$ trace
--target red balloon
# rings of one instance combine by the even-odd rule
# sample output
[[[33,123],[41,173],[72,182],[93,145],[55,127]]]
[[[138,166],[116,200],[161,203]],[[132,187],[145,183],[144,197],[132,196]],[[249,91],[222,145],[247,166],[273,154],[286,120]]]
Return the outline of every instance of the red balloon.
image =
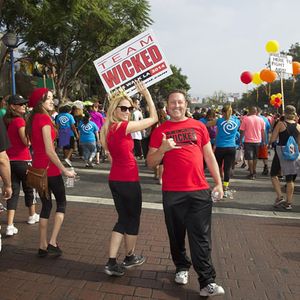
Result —
[[[280,103],[280,99],[279,98],[275,98],[275,103]]]
[[[240,76],[240,80],[245,84],[248,84],[252,82],[252,77],[253,79],[252,73],[248,71],[244,71]]]

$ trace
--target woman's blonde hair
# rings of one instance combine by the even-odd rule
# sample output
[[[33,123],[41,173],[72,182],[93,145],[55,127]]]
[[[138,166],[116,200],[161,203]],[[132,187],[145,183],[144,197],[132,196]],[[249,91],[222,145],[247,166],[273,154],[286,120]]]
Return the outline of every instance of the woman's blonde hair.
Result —
[[[229,120],[232,114],[232,108],[230,104],[225,104],[227,105],[224,105],[222,109],[222,113],[223,113],[226,120],[227,121]]]
[[[107,149],[107,140],[106,140],[108,132],[113,124],[119,123],[121,120],[116,117],[114,113],[117,108],[118,107],[120,102],[124,100],[128,100],[130,103],[132,107],[133,105],[133,100],[123,91],[118,91],[109,96],[109,105],[106,116],[104,124],[101,129],[100,136],[101,145],[103,146],[106,151]]]

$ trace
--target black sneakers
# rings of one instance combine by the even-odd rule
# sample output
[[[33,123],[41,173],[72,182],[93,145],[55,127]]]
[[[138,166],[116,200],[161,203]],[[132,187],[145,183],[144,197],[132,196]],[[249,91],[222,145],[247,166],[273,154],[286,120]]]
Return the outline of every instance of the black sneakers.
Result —
[[[39,249],[38,252],[38,257],[46,257],[48,255],[48,251],[43,249]]]
[[[143,264],[145,261],[145,257],[144,257],[140,255],[136,255],[134,254],[129,257],[126,257],[123,262],[122,265],[125,269],[129,269],[135,266],[139,266]]]
[[[63,252],[62,251],[59,247],[58,244],[56,247],[50,244],[48,244],[47,250],[49,255],[57,256],[61,256]]]
[[[112,276],[117,276],[119,277],[124,275],[125,273],[124,268],[123,266],[116,263],[117,264],[111,265],[105,265],[104,271],[107,275]]]

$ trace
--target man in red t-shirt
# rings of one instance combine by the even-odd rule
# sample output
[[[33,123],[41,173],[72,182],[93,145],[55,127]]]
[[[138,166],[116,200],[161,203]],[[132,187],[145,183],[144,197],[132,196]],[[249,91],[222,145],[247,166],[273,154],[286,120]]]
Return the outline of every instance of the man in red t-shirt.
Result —
[[[205,125],[194,119],[186,117],[187,103],[185,93],[177,90],[170,93],[167,99],[167,109],[170,119],[165,122],[154,130],[151,137],[149,152],[147,158],[147,165],[151,168],[155,168],[162,160],[164,168],[162,180],[163,203],[165,218],[170,244],[172,258],[176,268],[175,282],[179,284],[188,284],[188,271],[192,264],[199,277],[200,291],[200,296],[210,296],[224,294],[224,289],[215,283],[216,274],[211,259],[211,226],[212,204],[211,191],[205,177],[203,163],[204,159],[215,183],[212,193],[218,200],[223,197],[222,181],[220,177],[218,165],[211,147],[209,135]],[[186,231],[188,235],[192,262],[186,254],[185,243]]]

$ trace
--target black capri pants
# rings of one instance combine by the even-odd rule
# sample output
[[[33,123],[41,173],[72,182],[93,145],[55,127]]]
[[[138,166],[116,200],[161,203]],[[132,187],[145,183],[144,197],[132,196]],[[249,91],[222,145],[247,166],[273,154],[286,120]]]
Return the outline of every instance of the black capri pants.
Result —
[[[26,181],[26,176],[28,165],[29,162],[25,161],[10,161],[11,169],[12,193],[12,197],[8,200],[7,201],[7,209],[10,210],[16,210],[18,202],[20,192],[21,184],[22,182],[22,188],[24,193],[25,203],[26,207],[30,207],[33,205],[34,197],[33,190],[32,188],[27,186]]]
[[[236,148],[234,147],[217,147],[215,151],[215,155],[219,168],[223,168],[222,167],[223,164],[224,174],[224,182],[229,182],[230,176],[230,171],[235,160]]]
[[[118,220],[113,229],[113,231],[123,234],[133,235],[137,235],[139,231],[141,210],[142,206],[142,198],[141,187],[139,182],[129,182],[113,181],[109,181],[109,185],[114,201],[115,206],[118,214]]]
[[[48,198],[44,197],[40,197],[41,199],[42,205],[42,209],[40,215],[40,217],[45,219],[49,219],[52,208],[52,205],[51,192],[53,193],[55,198],[57,207],[56,212],[65,213],[66,207],[66,196],[64,183],[63,179],[61,175],[57,175],[59,176],[52,176],[48,177],[48,182],[49,194]]]

